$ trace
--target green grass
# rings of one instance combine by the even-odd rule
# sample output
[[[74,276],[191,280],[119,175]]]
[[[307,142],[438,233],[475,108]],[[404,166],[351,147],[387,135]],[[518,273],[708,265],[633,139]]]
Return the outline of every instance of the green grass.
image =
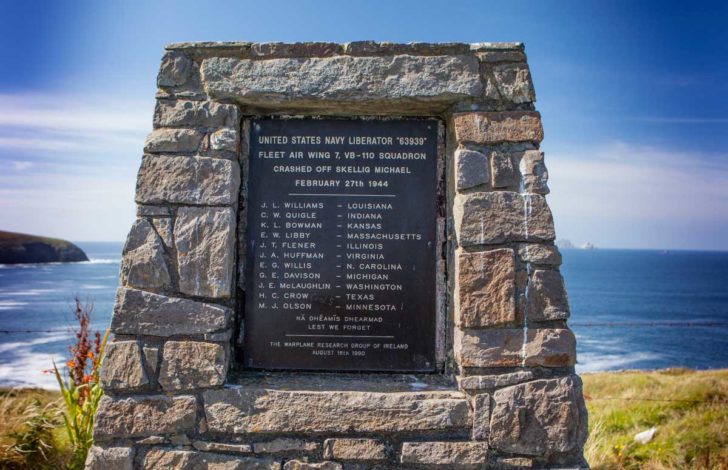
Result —
[[[728,469],[728,370],[694,371],[683,369],[668,369],[654,372],[628,372],[583,374],[584,391],[589,412],[590,436],[585,450],[586,456],[593,469]],[[652,427],[658,428],[652,442],[642,445],[634,441],[634,435]]]
[[[51,469],[64,468],[71,455],[66,432],[61,423],[58,413],[58,407],[53,405],[61,398],[58,392],[36,389],[14,389],[0,388],[0,458],[0,470]],[[40,414],[44,417],[56,422],[47,433],[37,433]],[[40,440],[49,446],[37,445],[38,439],[33,440],[33,436],[40,436]],[[24,452],[18,451],[18,442],[25,442]],[[38,452],[38,447],[43,447],[43,452]]]

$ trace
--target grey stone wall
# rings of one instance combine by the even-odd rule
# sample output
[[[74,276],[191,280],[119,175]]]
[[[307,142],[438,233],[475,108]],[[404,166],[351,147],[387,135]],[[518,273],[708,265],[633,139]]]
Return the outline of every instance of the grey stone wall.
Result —
[[[115,337],[108,349],[101,376],[105,393],[95,421],[95,443],[86,466],[93,469],[170,468],[183,469],[548,468],[585,467],[582,455],[587,423],[580,379],[574,374],[575,338],[565,323],[569,315],[551,213],[546,202],[548,176],[539,144],[544,135],[522,44],[401,44],[366,42],[342,44],[185,43],[169,45],[161,61],[152,132],[146,140],[136,187],[137,217],[123,250],[120,282],[111,327]],[[447,259],[442,278],[448,280],[443,298],[445,321],[438,338],[443,362],[440,373],[427,375],[264,373],[243,372],[237,365],[243,319],[246,189],[248,178],[246,132],[251,118],[264,115],[433,116],[443,119],[446,130],[442,235]]]

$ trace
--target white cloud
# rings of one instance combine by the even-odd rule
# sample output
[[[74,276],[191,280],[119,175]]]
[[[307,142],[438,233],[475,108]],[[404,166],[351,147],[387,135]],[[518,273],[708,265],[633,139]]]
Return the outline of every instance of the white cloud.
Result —
[[[33,167],[33,163],[32,162],[24,161],[13,161],[12,164],[13,168],[17,171],[23,171]]]
[[[138,153],[144,138],[151,128],[150,114],[153,104],[149,102],[137,102],[129,100],[58,95],[42,94],[4,95],[0,94],[0,150],[31,152],[65,152],[72,151],[86,153],[136,146],[135,152]]]
[[[588,147],[575,151],[546,153],[552,192],[549,200],[557,222],[557,233],[577,243],[589,241],[606,246],[668,248],[703,248],[728,249],[728,167],[728,155],[709,155],[615,142],[599,147]]]

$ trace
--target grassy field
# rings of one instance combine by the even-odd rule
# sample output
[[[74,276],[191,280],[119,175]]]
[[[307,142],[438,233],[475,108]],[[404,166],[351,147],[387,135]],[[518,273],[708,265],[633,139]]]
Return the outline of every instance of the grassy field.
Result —
[[[728,469],[728,370],[693,371],[682,368],[650,372],[595,373],[583,375],[585,394],[590,415],[590,436],[585,453],[594,470],[609,469]],[[0,388],[0,469],[61,468],[68,455],[64,430],[49,416],[43,417],[42,409],[59,398],[58,393],[30,389],[17,391]],[[634,442],[634,435],[655,426],[657,431],[652,441],[644,445]],[[38,446],[38,442],[44,442],[46,458],[33,448]]]
[[[728,370],[694,371],[683,369],[668,369],[654,372],[628,372],[583,374],[584,392],[589,413],[590,437],[586,447],[585,454],[593,469],[728,469]],[[655,426],[657,431],[652,441],[644,445],[634,442],[634,435]]]
[[[61,420],[56,403],[60,398],[60,393],[36,389],[0,389],[0,460],[0,470],[41,469],[63,469],[70,456],[65,429],[61,427]]]

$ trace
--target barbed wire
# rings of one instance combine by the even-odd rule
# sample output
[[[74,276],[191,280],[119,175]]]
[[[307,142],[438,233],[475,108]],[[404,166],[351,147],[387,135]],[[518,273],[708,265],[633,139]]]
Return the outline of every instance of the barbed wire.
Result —
[[[570,322],[568,323],[570,327],[633,327],[637,328],[642,327],[646,328],[651,327],[703,327],[728,326],[728,321],[660,321],[638,322],[623,322]]]
[[[661,321],[639,322],[569,322],[569,327],[588,328],[600,328],[604,327],[615,328],[621,327],[630,328],[671,327],[686,327],[690,328],[728,326],[728,321]],[[14,334],[37,333],[68,333],[70,330],[60,329],[46,329],[42,330],[26,329],[18,329],[16,330],[0,330],[0,334]]]

